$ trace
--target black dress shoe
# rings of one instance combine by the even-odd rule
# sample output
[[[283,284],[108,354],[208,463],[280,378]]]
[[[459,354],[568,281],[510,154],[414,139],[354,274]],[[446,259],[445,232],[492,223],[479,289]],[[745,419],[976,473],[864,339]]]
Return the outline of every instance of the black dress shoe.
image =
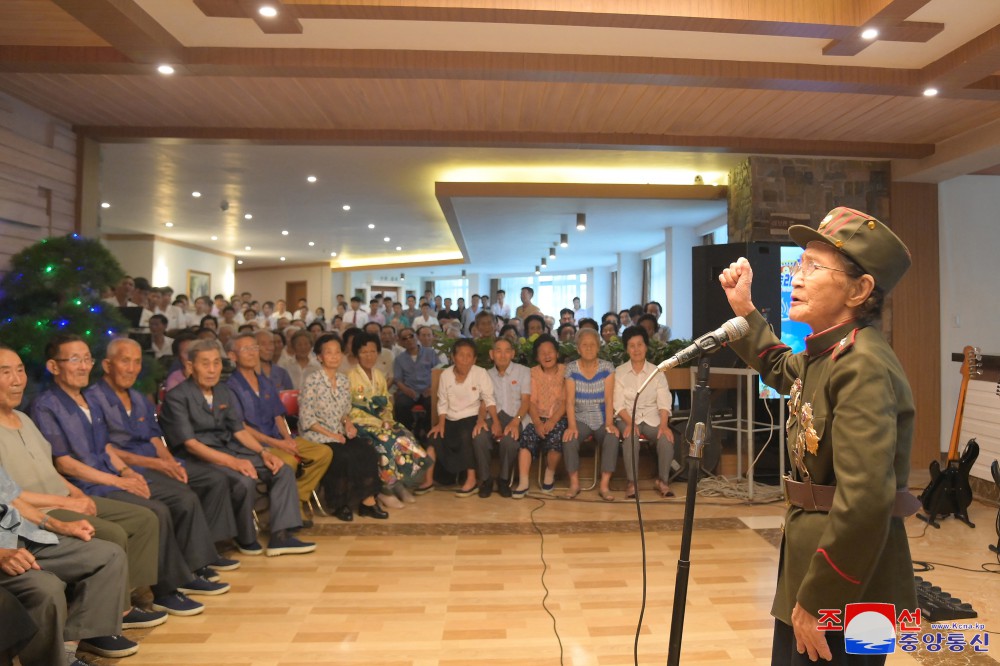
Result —
[[[359,516],[368,517],[379,519],[387,519],[389,516],[388,512],[384,511],[376,505],[368,506],[363,504],[359,507],[358,514]]]
[[[500,495],[505,498],[510,498],[512,495],[512,491],[509,484],[509,480],[505,479],[499,479],[497,483],[497,490]]]
[[[480,483],[478,491],[478,496],[481,498],[488,498],[492,494],[493,488],[493,479],[488,479]]]
[[[353,520],[353,514],[350,508],[346,505],[338,508],[333,514],[336,518],[342,521],[349,522]]]

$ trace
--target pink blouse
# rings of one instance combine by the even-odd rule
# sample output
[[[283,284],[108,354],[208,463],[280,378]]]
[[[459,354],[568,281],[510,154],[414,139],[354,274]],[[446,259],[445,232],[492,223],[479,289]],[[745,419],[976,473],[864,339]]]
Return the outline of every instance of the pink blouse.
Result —
[[[545,373],[540,365],[531,368],[531,402],[540,417],[547,418],[560,411],[564,404],[565,396],[565,368],[564,364],[558,364],[553,372]]]

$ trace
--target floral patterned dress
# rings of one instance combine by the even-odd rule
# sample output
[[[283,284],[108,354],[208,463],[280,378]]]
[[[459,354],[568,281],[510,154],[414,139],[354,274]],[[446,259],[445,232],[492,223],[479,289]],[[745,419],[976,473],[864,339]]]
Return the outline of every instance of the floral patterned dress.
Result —
[[[393,419],[393,408],[385,377],[377,368],[373,369],[371,380],[361,366],[356,366],[349,372],[350,391],[352,404],[351,419],[359,431],[359,435],[370,440],[379,454],[379,465],[380,479],[385,486],[391,486],[398,482],[411,486],[430,462],[428,454],[417,442],[413,434]]]

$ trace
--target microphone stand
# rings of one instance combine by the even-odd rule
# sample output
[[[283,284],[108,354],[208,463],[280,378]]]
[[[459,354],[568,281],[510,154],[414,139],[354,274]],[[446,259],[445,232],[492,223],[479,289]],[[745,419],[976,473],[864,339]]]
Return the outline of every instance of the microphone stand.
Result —
[[[688,428],[685,433],[689,443],[687,486],[680,553],[678,561],[674,592],[667,666],[679,666],[690,568],[690,554],[697,486],[700,479],[702,450],[706,439],[706,431],[710,431],[710,417],[711,397],[709,385],[710,363],[710,356],[703,352],[698,359],[698,367],[695,386],[693,390],[692,405],[689,422],[694,424],[693,428]]]

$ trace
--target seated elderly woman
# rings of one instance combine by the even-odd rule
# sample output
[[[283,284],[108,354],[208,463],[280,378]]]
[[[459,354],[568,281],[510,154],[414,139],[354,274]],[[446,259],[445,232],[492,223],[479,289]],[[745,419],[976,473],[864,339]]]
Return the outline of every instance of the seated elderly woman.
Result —
[[[352,404],[351,419],[359,432],[371,442],[379,456],[379,472],[382,485],[382,494],[379,499],[384,505],[400,507],[399,500],[412,502],[414,498],[406,487],[415,485],[416,479],[430,462],[427,452],[417,443],[413,434],[393,419],[393,404],[385,375],[376,366],[381,350],[379,335],[363,332],[354,336],[353,341],[354,354],[359,362],[348,374]]]
[[[439,380],[437,409],[440,421],[430,430],[427,448],[433,463],[428,467],[426,483],[414,491],[419,494],[433,490],[433,474],[435,462],[449,473],[457,475],[464,469],[467,473],[465,482],[455,494],[460,497],[470,497],[478,492],[473,441],[480,433],[487,431],[486,415],[490,416],[495,424],[500,422],[496,410],[493,383],[485,369],[475,365],[476,347],[471,339],[461,338],[455,342],[452,353],[454,365],[444,370]]]
[[[580,494],[579,471],[579,453],[580,443],[590,437],[594,438],[595,444],[601,446],[601,472],[599,494],[604,501],[614,501],[610,491],[610,481],[617,463],[619,441],[614,425],[613,397],[615,368],[611,362],[598,358],[600,339],[598,333],[591,328],[582,328],[576,335],[576,345],[580,358],[567,364],[565,374],[567,427],[563,437],[563,452],[570,485],[567,499],[573,499]]]
[[[615,382],[613,398],[617,429],[620,433],[623,443],[623,454],[628,482],[627,498],[635,498],[634,458],[638,452],[640,434],[655,443],[658,460],[658,477],[655,482],[656,489],[662,497],[672,497],[668,482],[674,454],[674,438],[668,424],[672,400],[666,377],[657,371],[657,366],[646,360],[649,338],[646,329],[640,326],[629,326],[622,335],[622,341],[630,360],[615,370]],[[638,390],[651,373],[656,373],[656,377],[640,396],[633,421],[632,407]]]
[[[563,435],[567,427],[565,389],[564,385],[565,367],[558,362],[558,343],[550,334],[541,334],[533,344],[533,356],[538,365],[531,369],[531,396],[529,408],[530,423],[523,430],[518,454],[519,482],[512,495],[516,499],[524,498],[530,486],[529,472],[532,458],[546,452],[546,466],[542,487],[543,492],[551,492],[554,488],[554,474],[562,453]]]
[[[616,324],[612,321],[606,321],[601,327],[600,336],[602,340],[602,344],[608,344],[618,333],[618,329]]]
[[[334,507],[333,515],[343,521],[352,521],[355,507],[359,515],[382,519],[388,518],[388,513],[377,506],[376,495],[380,486],[379,478],[378,455],[374,448],[358,437],[358,432],[350,417],[351,401],[349,382],[346,376],[338,372],[343,356],[340,337],[335,334],[325,334],[314,343],[314,351],[322,369],[308,376],[299,399],[299,423],[300,435],[311,441],[329,445],[333,450],[333,460],[322,481],[327,506]]]
[[[550,329],[545,320],[541,315],[533,314],[525,318],[523,323],[524,327],[525,337],[529,338],[533,335],[540,335],[548,332]]]

